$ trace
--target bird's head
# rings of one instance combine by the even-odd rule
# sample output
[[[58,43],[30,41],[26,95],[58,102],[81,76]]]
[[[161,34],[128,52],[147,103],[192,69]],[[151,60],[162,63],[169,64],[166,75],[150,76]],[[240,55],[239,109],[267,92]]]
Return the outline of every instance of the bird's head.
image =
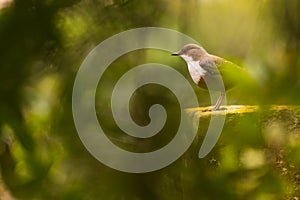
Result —
[[[200,61],[201,59],[202,58],[208,55],[208,54],[205,49],[198,45],[194,44],[187,44],[178,52],[172,53],[171,55],[175,56],[179,56],[183,58],[186,62],[196,61]]]

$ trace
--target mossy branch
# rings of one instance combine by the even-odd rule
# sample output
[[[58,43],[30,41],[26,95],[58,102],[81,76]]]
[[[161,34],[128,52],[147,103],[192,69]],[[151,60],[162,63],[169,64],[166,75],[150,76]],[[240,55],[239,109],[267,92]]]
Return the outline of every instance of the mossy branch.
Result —
[[[185,110],[187,113],[192,115],[195,117],[207,117],[213,115],[221,115],[236,114],[238,115],[246,113],[258,112],[262,112],[266,111],[267,112],[271,112],[269,111],[276,113],[284,111],[292,111],[300,114],[300,106],[292,105],[272,105],[268,106],[248,105],[225,105],[227,106],[222,106],[221,109],[216,111],[212,110],[212,106],[205,107],[189,108]]]

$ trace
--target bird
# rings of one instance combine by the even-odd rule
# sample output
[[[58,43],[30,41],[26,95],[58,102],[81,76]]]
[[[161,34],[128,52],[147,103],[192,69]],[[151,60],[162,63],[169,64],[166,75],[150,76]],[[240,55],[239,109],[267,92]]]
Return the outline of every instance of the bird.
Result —
[[[221,105],[225,96],[225,92],[230,89],[242,83],[246,85],[251,85],[252,81],[249,74],[241,67],[237,65],[232,62],[220,57],[208,53],[203,47],[196,44],[187,44],[180,51],[170,54],[173,56],[179,56],[184,59],[187,64],[189,73],[194,83],[198,85],[201,88],[207,89],[220,92],[220,96],[215,104],[212,109],[214,111],[222,110]]]

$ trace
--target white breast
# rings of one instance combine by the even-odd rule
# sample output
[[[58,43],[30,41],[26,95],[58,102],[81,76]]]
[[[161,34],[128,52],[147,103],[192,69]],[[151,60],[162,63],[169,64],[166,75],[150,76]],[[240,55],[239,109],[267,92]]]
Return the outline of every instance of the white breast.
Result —
[[[192,61],[194,60],[190,57],[185,55],[181,55],[182,58],[186,61],[188,65],[188,69],[191,76],[191,77],[196,84],[198,84],[201,78],[202,77],[206,74],[206,70],[205,70],[199,65],[199,61]]]
[[[199,61],[191,61],[187,63],[188,65],[188,69],[191,76],[193,80],[196,84],[198,84],[202,76],[203,77],[205,75],[206,71],[199,65]]]

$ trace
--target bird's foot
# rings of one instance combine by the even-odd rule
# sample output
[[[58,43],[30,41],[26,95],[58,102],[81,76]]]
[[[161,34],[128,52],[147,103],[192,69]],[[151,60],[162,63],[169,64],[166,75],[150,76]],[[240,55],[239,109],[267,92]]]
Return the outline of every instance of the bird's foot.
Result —
[[[214,107],[213,106],[212,111],[223,111],[228,110],[224,107]]]

